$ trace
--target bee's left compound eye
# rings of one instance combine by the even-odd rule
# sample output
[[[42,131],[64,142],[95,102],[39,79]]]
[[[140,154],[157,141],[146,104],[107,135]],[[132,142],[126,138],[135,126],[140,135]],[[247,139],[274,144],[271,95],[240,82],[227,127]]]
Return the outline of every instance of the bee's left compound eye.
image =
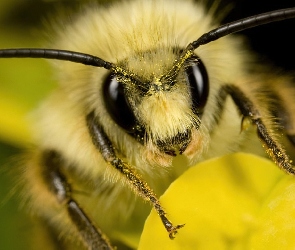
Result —
[[[202,114],[207,101],[208,96],[209,92],[209,84],[208,75],[205,67],[202,61],[197,57],[193,57],[193,58],[189,60],[188,64],[185,69],[185,75],[191,94],[193,109],[197,114]]]
[[[106,109],[112,118],[117,124],[128,132],[131,132],[134,127],[136,123],[136,119],[132,110],[127,100],[124,89],[122,83],[118,82],[115,74],[108,75],[103,84],[103,96]]]

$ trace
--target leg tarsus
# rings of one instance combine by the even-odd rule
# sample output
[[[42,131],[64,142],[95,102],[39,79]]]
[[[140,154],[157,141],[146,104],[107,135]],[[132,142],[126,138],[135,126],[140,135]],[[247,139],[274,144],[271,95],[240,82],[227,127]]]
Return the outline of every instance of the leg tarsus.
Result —
[[[292,166],[291,161],[286,153],[279,143],[276,142],[269,134],[269,133],[267,129],[261,120],[262,119],[257,119],[253,122],[256,124],[257,128],[257,133],[260,139],[265,146],[266,147],[266,151],[268,154],[280,168],[290,174],[295,174],[295,170],[293,164]]]
[[[111,165],[123,175],[127,180],[131,189],[133,189],[137,195],[150,202],[153,206],[157,212],[161,219],[165,228],[169,234],[169,238],[173,238],[179,228],[184,227],[181,225],[174,227],[171,222],[167,219],[166,214],[159,201],[153,191],[143,179],[134,170],[130,165],[119,158],[117,156],[113,146],[107,135],[104,131],[103,127],[99,123],[96,118],[94,112],[92,112],[87,115],[86,120],[89,131],[94,145],[100,152],[107,163]]]

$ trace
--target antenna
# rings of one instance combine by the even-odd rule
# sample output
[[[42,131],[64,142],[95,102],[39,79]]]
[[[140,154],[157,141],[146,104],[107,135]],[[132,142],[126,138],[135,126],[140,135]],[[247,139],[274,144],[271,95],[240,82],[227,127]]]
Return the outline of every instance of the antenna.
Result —
[[[274,22],[295,18],[295,8],[288,8],[286,9],[282,9],[264,13],[252,16],[242,19],[223,25],[204,34],[197,40],[188,45],[187,50],[194,50],[201,45],[209,43],[227,35],[255,27]]]
[[[111,69],[115,66],[113,64],[95,56],[87,54],[72,51],[53,49],[48,49],[28,48],[21,48],[17,49],[0,49],[0,58],[39,58],[54,59],[74,62],[97,67],[102,67],[106,69]]]

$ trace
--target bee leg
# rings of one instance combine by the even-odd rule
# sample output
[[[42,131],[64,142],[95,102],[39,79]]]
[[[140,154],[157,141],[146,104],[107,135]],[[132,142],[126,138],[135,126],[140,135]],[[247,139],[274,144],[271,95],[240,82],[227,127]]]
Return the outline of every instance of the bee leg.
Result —
[[[231,96],[231,97],[243,116],[245,117],[249,117],[252,122],[257,128],[257,132],[258,136],[262,142],[264,147],[265,147],[268,154],[279,167],[285,171],[290,174],[295,174],[295,170],[291,163],[288,156],[283,148],[279,142],[274,138],[273,133],[271,133],[271,129],[266,127],[258,110],[250,99],[237,87],[233,85],[225,85],[222,91],[224,91]]]
[[[129,164],[123,161],[119,158],[117,156],[111,142],[104,131],[102,126],[100,125],[95,116],[94,112],[91,112],[86,118],[86,120],[90,134],[92,138],[92,142],[102,155],[105,161],[110,164],[122,174],[127,179],[131,189],[135,191],[135,193],[151,203],[157,212],[171,239],[173,239],[178,229],[185,225],[180,225],[174,226],[166,216],[166,213],[162,207],[158,199],[150,187],[142,179],[134,170]]]
[[[289,100],[293,100],[293,96],[295,96],[291,94],[289,97],[286,93],[280,93],[281,89],[275,89],[276,93],[273,99],[276,100],[275,106],[273,110],[274,116],[278,118],[280,124],[283,128],[286,135],[286,136],[293,146],[295,146],[295,126],[294,128],[295,120],[294,122],[295,117],[293,116],[294,112],[294,107],[293,109],[294,104]]]
[[[89,249],[102,249],[109,250],[113,249],[109,242],[101,232],[95,227],[82,209],[75,200],[71,197],[71,188],[67,181],[65,177],[60,171],[62,164],[62,160],[60,155],[56,151],[50,150],[43,153],[43,163],[46,168],[44,172],[44,177],[50,189],[50,191],[54,193],[59,203],[66,205],[68,214],[73,223],[76,227],[82,239],[85,243]]]

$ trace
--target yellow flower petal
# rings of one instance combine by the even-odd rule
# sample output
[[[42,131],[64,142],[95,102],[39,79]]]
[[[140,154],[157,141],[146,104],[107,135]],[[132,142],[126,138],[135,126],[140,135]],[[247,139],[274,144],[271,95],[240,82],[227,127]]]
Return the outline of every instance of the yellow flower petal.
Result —
[[[280,245],[285,249],[295,249],[295,240],[294,236],[295,230],[295,179],[283,173],[269,160],[249,154],[238,153],[200,163],[190,169],[174,182],[160,199],[169,217],[174,224],[186,224],[179,232],[174,240],[170,240],[156,212],[152,211],[146,222],[139,246],[139,250],[150,249],[183,249],[218,249],[280,249]]]

